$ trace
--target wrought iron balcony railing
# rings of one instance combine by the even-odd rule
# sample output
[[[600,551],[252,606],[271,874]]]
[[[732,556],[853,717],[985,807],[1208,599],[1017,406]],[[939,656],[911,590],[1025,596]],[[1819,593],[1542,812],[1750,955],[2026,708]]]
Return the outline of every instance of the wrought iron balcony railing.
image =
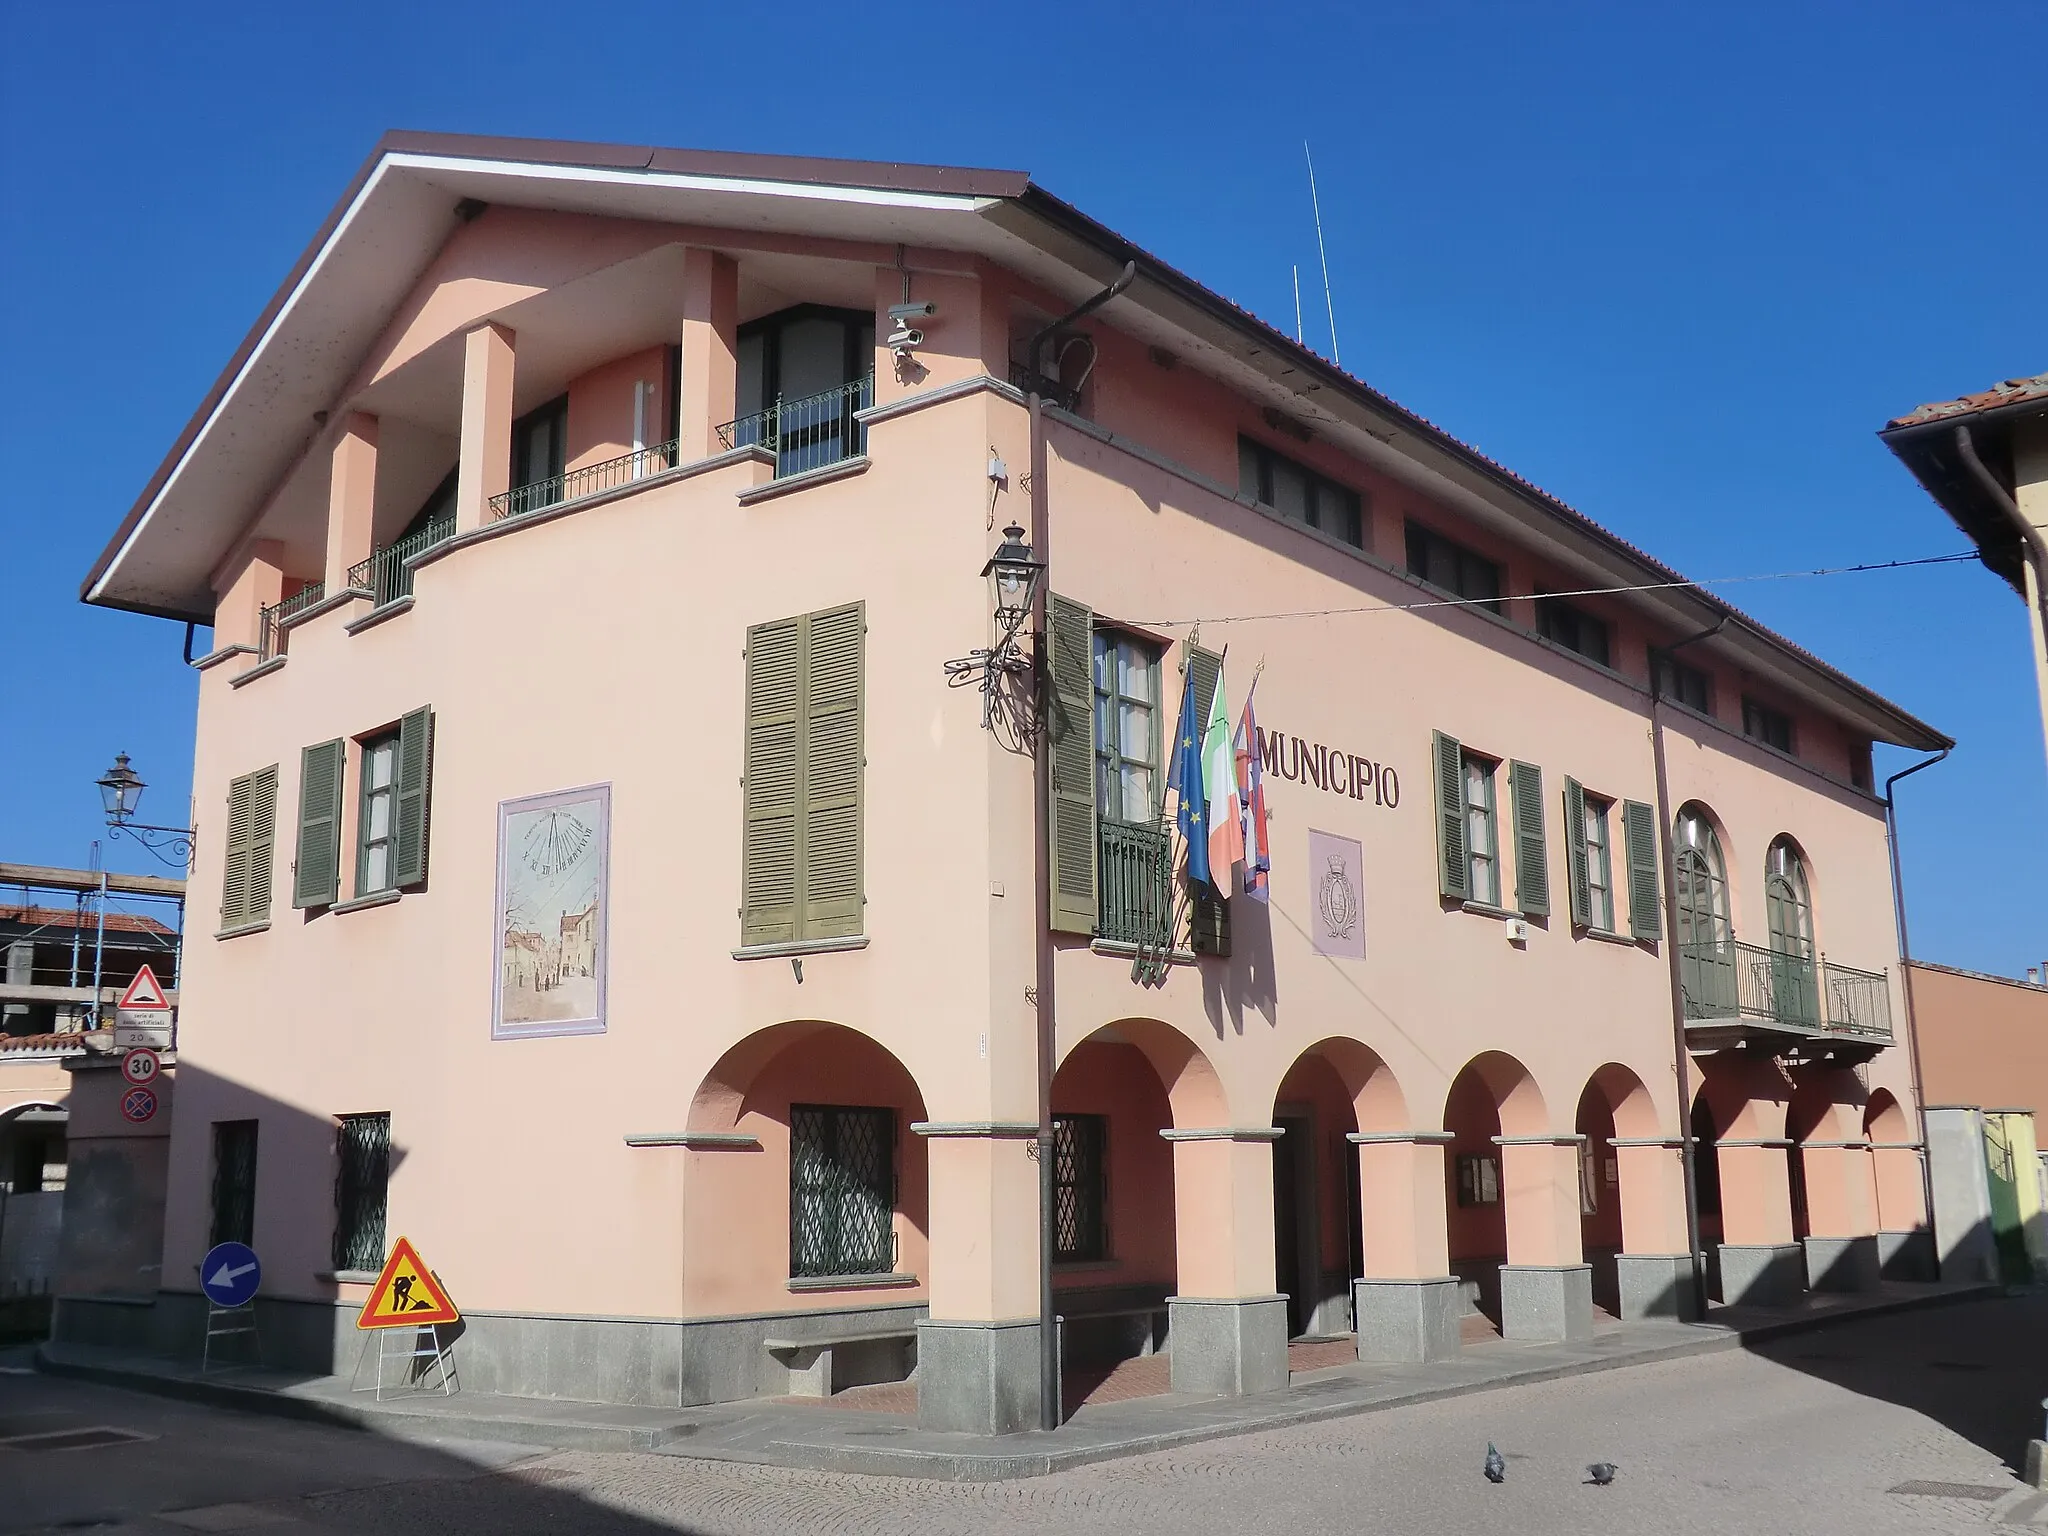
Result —
[[[284,623],[294,615],[320,601],[324,595],[324,583],[315,582],[276,604],[262,608],[259,617],[258,654],[259,664],[284,654],[286,648]]]
[[[488,500],[486,522],[514,518],[613,489],[676,467],[679,441],[673,440],[517,487]]]
[[[1099,824],[1098,899],[1097,933],[1100,938],[1161,950],[1171,947],[1174,922],[1171,839],[1161,827],[1103,819]]]
[[[865,427],[855,415],[873,403],[873,374],[803,399],[778,401],[775,405],[715,428],[722,446],[728,449],[760,444],[775,454],[777,479],[824,468],[866,452]]]
[[[1816,1034],[1839,1033],[1889,1041],[1892,1036],[1888,989],[1885,976],[1775,951],[1748,943],[1730,941],[1719,944],[1693,944],[1680,946],[1680,967],[1686,1019],[1690,1022],[1749,1021],[1786,1031]]]
[[[412,594],[413,574],[409,560],[453,536],[455,521],[450,518],[434,522],[376,551],[367,559],[352,567],[347,578],[350,588],[371,592],[375,608],[381,608]]]

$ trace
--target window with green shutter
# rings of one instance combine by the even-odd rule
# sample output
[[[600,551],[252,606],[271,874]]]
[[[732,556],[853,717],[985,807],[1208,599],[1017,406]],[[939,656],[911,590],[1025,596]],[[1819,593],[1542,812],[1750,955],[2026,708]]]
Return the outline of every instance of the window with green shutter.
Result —
[[[426,879],[430,813],[434,726],[433,711],[423,707],[402,717],[397,734],[392,839],[392,885],[399,887],[417,884]]]
[[[221,905],[221,930],[230,931],[267,922],[271,907],[278,772],[277,764],[234,779],[229,786],[226,842]]]
[[[339,738],[302,748],[297,844],[292,903],[297,909],[330,906],[338,900],[342,784],[345,742]]]
[[[1588,794],[1575,779],[1565,779],[1564,808],[1570,888],[1571,920],[1575,926],[1611,934],[1616,926],[1611,855],[1610,801]]]
[[[746,653],[746,726],[743,807],[742,944],[749,946],[858,935],[863,929],[862,793],[864,760],[864,604],[855,604],[750,627]]]
[[[1635,938],[1656,940],[1661,934],[1655,816],[1651,807],[1641,802],[1627,801],[1623,803],[1623,825],[1629,875],[1631,933]]]
[[[1053,593],[1048,600],[1046,663],[1050,693],[1046,727],[1050,734],[1049,771],[1045,788],[1051,886],[1051,927],[1057,931],[1093,935],[1097,921],[1097,817],[1094,738],[1093,613],[1089,608]]]
[[[1516,899],[1519,910],[1527,916],[1546,916],[1550,913],[1546,828],[1542,772],[1539,766],[1516,760],[1510,764],[1510,783],[1516,852]]]
[[[1433,733],[1432,760],[1435,784],[1438,831],[1439,890],[1442,897],[1462,901],[1470,899],[1470,873],[1466,842],[1466,811],[1463,750],[1458,739],[1439,732]]]

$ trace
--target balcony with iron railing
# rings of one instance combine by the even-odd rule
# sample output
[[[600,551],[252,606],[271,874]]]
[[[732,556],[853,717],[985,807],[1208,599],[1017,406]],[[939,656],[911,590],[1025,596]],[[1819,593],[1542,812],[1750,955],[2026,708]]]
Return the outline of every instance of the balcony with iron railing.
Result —
[[[1174,922],[1172,842],[1165,829],[1155,824],[1137,824],[1105,819],[1098,824],[1098,905],[1097,938],[1114,943],[1136,945],[1142,949],[1164,951],[1172,947]]]
[[[347,575],[349,588],[371,593],[374,609],[382,609],[411,595],[413,588],[412,559],[451,538],[455,529],[454,519],[450,517],[432,522],[375,551],[365,560],[352,567]]]
[[[321,601],[324,595],[324,583],[315,582],[275,604],[262,607],[259,616],[257,652],[259,665],[284,655],[286,649],[285,626],[293,616]]]
[[[1681,945],[1678,953],[1688,1040],[1701,1047],[1762,1046],[1791,1055],[1866,1055],[1893,1043],[1889,989],[1885,975],[1732,940]]]
[[[799,399],[777,401],[774,405],[716,427],[717,438],[725,450],[760,445],[775,455],[775,478],[781,479],[825,469],[866,453],[866,428],[856,414],[873,404],[874,378],[869,374],[827,391]]]
[[[672,440],[513,488],[489,499],[485,516],[486,523],[517,518],[605,493],[677,467],[679,440]]]

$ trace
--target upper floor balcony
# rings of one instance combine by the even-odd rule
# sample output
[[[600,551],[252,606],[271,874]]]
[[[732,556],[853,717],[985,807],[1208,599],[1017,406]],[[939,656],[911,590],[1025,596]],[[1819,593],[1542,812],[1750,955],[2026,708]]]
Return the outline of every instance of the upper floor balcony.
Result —
[[[1798,1059],[1864,1060],[1894,1042],[1887,976],[1730,939],[1724,942],[1681,944],[1679,954],[1688,1043],[1696,1049],[1751,1047]]]

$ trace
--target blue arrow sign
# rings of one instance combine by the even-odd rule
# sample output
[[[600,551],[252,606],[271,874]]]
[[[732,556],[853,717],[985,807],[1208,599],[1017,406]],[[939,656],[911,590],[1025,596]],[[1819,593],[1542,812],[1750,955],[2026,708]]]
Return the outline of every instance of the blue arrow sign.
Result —
[[[260,1262],[251,1248],[238,1242],[224,1242],[213,1247],[207,1254],[201,1266],[201,1285],[204,1293],[217,1307],[230,1308],[244,1306],[254,1297],[261,1279]]]

